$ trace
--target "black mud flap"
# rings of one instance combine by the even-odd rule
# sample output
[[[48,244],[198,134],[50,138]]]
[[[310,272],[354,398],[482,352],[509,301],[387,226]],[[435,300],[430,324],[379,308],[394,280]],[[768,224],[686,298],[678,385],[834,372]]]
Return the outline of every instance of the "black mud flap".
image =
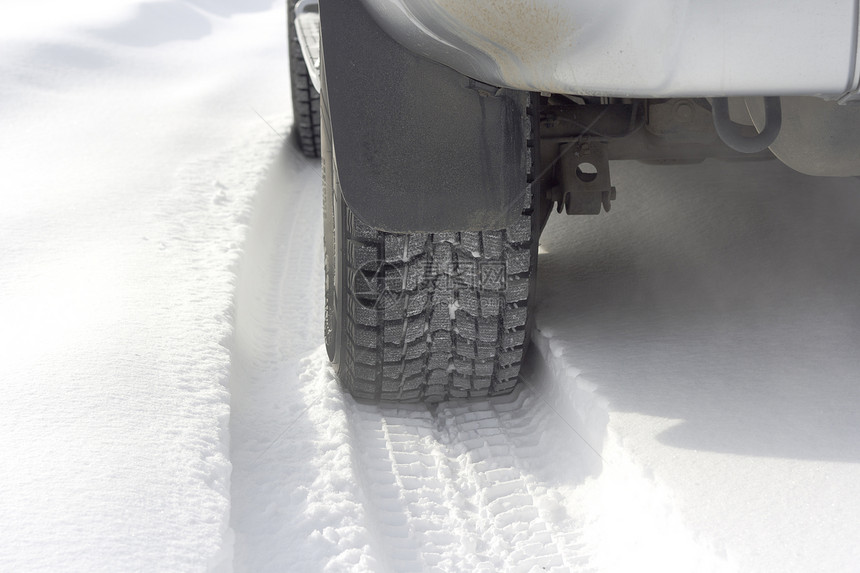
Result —
[[[369,225],[390,232],[426,232],[503,229],[520,218],[528,188],[526,179],[531,160],[526,142],[529,135],[528,92],[500,89],[472,80],[447,67],[410,52],[381,30],[359,0],[320,1],[326,106],[330,115],[336,169],[342,195],[351,209]]]

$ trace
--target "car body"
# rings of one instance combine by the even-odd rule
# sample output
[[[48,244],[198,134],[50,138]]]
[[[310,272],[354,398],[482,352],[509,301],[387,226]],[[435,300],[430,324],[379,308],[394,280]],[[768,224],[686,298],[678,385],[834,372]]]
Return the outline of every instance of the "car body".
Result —
[[[365,6],[385,31],[410,50],[487,83],[521,90],[625,98],[648,98],[788,95],[809,95],[846,101],[858,98],[859,78],[857,0],[723,0],[716,2],[681,0],[638,1],[546,0],[363,0]]]

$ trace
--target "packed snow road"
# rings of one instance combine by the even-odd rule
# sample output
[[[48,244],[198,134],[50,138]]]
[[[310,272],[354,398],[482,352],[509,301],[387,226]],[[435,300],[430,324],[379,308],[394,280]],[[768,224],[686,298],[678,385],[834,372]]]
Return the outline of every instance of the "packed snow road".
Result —
[[[0,40],[3,200],[0,216],[0,380],[4,389],[0,450],[0,571],[95,571],[854,571],[860,557],[860,274],[860,185],[856,179],[815,179],[795,174],[775,162],[661,167],[622,162],[613,168],[619,195],[611,213],[594,218],[554,216],[541,240],[537,327],[521,388],[509,397],[426,406],[361,405],[340,390],[322,349],[322,249],[319,167],[283,142],[290,123],[282,4],[220,0],[95,2],[72,8],[46,0],[1,10],[4,34]]]

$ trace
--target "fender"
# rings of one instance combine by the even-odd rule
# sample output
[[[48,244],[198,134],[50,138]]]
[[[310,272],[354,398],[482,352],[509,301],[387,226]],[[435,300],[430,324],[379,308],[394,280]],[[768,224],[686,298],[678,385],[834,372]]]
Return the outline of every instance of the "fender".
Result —
[[[388,232],[429,232],[502,229],[515,222],[526,205],[532,156],[526,142],[531,136],[527,92],[496,88],[469,78],[452,69],[411,52],[384,33],[359,0],[320,1],[324,114],[330,122],[334,154],[335,179],[348,206],[367,224]]]

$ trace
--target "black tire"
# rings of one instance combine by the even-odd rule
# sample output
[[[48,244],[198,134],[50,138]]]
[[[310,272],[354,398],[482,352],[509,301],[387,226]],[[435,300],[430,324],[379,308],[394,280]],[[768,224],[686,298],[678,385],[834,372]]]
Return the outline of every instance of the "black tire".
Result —
[[[294,23],[294,8],[297,0],[287,0],[288,49],[291,81],[292,104],[294,121],[293,128],[293,136],[297,146],[305,156],[312,158],[320,157],[320,95],[311,82],[307,68],[303,58]]]
[[[361,222],[339,195],[326,109],[322,128],[326,265],[326,344],[336,372],[343,386],[356,398],[374,401],[413,401],[436,402],[448,399],[494,396],[511,392],[518,382],[520,365],[527,347],[530,324],[529,302],[533,299],[541,215],[536,196],[527,197],[520,220],[508,228],[491,231],[398,234],[378,231]],[[523,186],[529,184],[534,165],[523,176]],[[530,110],[533,126],[536,104]]]

